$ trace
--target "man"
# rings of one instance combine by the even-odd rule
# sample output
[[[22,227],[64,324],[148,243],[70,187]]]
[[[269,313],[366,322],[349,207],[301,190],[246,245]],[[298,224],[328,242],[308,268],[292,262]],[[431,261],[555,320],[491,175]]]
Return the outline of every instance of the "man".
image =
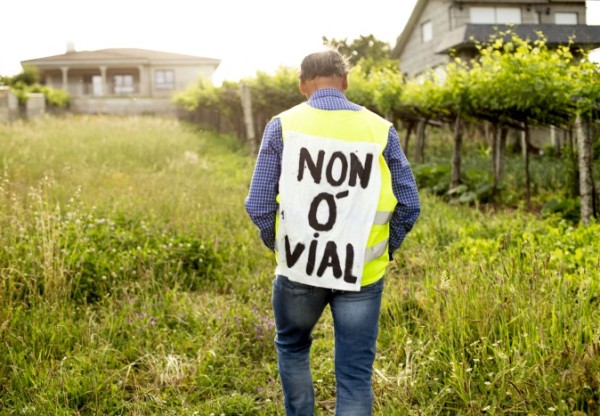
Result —
[[[334,49],[307,55],[301,63],[299,90],[309,100],[274,117],[266,126],[249,193],[245,203],[249,216],[258,227],[264,244],[276,252],[277,262],[272,299],[275,317],[278,364],[287,415],[313,415],[315,398],[309,360],[312,331],[327,304],[332,311],[335,335],[336,416],[371,415],[373,406],[372,373],[385,268],[420,214],[420,204],[412,171],[400,146],[397,132],[389,122],[346,99],[344,92],[348,87],[349,66],[345,57]]]

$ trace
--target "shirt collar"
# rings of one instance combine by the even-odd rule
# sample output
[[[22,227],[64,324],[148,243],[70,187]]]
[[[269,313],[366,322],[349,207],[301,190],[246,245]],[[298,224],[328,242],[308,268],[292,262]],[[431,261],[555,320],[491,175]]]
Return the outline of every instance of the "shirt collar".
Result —
[[[308,101],[310,103],[314,101],[314,100],[318,100],[327,97],[337,98],[342,99],[348,101],[344,93],[334,88],[324,88],[316,91],[311,95]]]

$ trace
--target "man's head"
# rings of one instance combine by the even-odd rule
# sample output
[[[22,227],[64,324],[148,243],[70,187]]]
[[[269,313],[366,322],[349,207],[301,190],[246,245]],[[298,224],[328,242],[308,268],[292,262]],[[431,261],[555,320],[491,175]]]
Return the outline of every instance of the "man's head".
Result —
[[[345,91],[348,86],[347,76],[349,72],[350,68],[348,60],[340,53],[337,50],[331,49],[326,51],[313,53],[305,57],[301,63],[299,76],[300,84],[300,92],[310,97],[315,90],[322,88],[335,88],[341,91]]]

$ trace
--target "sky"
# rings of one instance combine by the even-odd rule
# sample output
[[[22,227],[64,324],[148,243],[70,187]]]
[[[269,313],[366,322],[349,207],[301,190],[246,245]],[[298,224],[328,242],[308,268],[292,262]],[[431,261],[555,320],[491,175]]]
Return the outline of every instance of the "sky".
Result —
[[[214,76],[214,81],[233,80],[254,76],[258,70],[272,72],[282,65],[296,67],[305,55],[322,48],[322,36],[351,41],[363,35],[373,34],[377,39],[388,42],[393,48],[409,17],[416,0],[369,0],[361,3],[345,0],[162,0],[105,0],[101,2],[88,0],[29,0],[2,2],[0,25],[0,75],[13,75],[22,71],[20,61],[61,54],[66,51],[67,42],[72,42],[78,51],[111,48],[140,48],[220,59],[221,63]],[[600,0],[588,1],[588,24],[600,25]]]

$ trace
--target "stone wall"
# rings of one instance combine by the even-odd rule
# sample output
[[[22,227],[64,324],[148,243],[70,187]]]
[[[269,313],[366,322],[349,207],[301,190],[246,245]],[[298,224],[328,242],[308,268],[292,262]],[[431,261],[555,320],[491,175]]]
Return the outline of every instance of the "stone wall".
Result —
[[[19,111],[18,100],[16,96],[12,92],[9,87],[4,86],[0,86],[0,123],[6,123],[10,122],[19,118]]]
[[[29,120],[33,119],[40,116],[44,115],[46,110],[45,99],[44,95],[41,93],[29,93],[27,100],[25,104],[25,108],[24,117]]]
[[[74,97],[69,110],[74,113],[89,114],[131,115],[157,114],[158,115],[175,115],[176,111],[175,107],[171,102],[169,98],[160,99],[156,98],[84,98]]]

